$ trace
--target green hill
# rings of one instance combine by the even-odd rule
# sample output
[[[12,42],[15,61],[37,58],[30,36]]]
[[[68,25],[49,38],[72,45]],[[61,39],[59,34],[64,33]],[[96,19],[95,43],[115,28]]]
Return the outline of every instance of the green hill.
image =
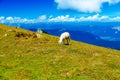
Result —
[[[4,25],[1,24],[0,27],[0,80],[120,80],[120,51],[100,47],[87,44],[81,42],[71,41],[71,45],[62,45],[58,44],[58,37],[53,36],[43,33],[41,33],[41,34],[29,31]],[[37,35],[39,34],[39,38]]]

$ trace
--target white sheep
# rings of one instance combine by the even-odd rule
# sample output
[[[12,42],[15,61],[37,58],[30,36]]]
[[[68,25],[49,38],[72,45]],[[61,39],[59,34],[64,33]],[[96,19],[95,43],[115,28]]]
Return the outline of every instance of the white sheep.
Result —
[[[67,32],[63,32],[65,33],[62,33],[59,40],[59,44],[68,44],[66,45],[70,44],[70,34]]]

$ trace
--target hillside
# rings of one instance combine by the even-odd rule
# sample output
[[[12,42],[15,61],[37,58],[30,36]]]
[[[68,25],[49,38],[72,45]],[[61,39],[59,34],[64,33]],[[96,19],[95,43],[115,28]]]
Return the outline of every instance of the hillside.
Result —
[[[39,33],[37,33],[21,29],[8,26],[1,24],[0,27],[0,80],[119,80],[120,78],[120,51],[100,47],[87,44],[81,42],[71,41],[71,45],[62,45],[58,44],[58,37],[53,36],[43,33],[41,33],[38,38],[37,35]]]

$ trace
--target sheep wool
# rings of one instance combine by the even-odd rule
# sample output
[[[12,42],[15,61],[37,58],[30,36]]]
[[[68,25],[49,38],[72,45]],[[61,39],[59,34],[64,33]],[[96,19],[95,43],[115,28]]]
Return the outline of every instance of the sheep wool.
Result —
[[[70,40],[70,36],[69,32],[66,32],[62,33],[59,40],[59,44],[69,44]]]

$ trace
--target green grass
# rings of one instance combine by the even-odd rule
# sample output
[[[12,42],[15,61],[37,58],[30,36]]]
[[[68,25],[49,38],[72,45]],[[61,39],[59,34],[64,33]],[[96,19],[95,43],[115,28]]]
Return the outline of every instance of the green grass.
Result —
[[[58,44],[58,37],[52,36],[44,33],[40,34],[41,36],[40,38],[36,38],[35,35],[36,33],[29,31],[4,25],[1,24],[0,27],[0,80],[120,80],[120,51],[100,47],[87,44],[81,42],[71,41],[71,45],[62,45]],[[19,34],[19,32],[23,34],[19,36],[15,36]],[[7,36],[4,35],[7,34]]]

